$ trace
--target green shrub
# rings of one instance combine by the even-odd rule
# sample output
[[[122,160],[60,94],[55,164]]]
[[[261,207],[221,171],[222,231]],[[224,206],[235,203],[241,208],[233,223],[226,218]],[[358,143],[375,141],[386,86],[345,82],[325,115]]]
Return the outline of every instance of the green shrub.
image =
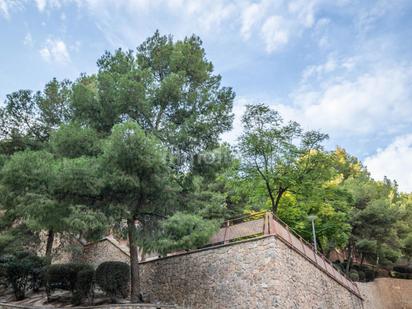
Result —
[[[11,285],[16,299],[21,300],[25,298],[26,291],[31,288],[36,289],[40,288],[42,282],[40,274],[41,270],[46,263],[45,259],[28,252],[21,252],[2,258],[0,262],[2,271],[6,278],[8,283]]]
[[[412,268],[411,266],[403,265],[398,265],[393,267],[393,271],[397,271],[395,272],[401,273],[412,274]]]
[[[365,275],[364,271],[358,271],[359,279],[360,282],[364,282],[365,280]]]
[[[94,281],[95,271],[90,268],[86,268],[81,270],[77,273],[77,277],[75,290],[73,294],[72,301],[73,305],[80,305],[85,297],[89,300],[89,305],[93,305],[94,287]]]
[[[93,270],[93,268],[89,265],[81,263],[69,263],[65,264],[55,264],[48,267],[46,278],[47,281],[46,290],[48,297],[53,290],[58,289],[68,290],[73,293],[76,287],[78,272],[86,270]]]
[[[130,273],[130,268],[128,264],[121,262],[110,261],[100,264],[96,270],[96,282],[102,290],[106,292],[108,296],[110,296],[113,302],[116,298],[119,295],[125,298],[128,296],[129,291]]]
[[[372,269],[365,269],[364,271],[365,277],[365,281],[368,282],[374,281],[374,280],[376,276],[375,271]]]
[[[359,281],[359,275],[357,271],[356,270],[352,270],[349,274],[350,279],[353,281]]]
[[[399,279],[412,279],[412,273],[404,273],[393,271],[391,272],[390,273],[391,277]]]

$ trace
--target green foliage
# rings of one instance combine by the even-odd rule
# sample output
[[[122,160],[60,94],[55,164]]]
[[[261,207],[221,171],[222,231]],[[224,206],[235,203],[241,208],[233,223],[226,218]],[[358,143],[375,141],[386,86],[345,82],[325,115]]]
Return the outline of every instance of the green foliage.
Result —
[[[63,219],[67,217],[69,213],[69,209],[62,204],[55,198],[53,190],[54,181],[56,180],[55,163],[53,156],[49,153],[45,151],[25,151],[16,153],[6,162],[1,171],[1,181],[7,191],[5,207],[8,210],[14,212],[15,215],[24,219],[27,226],[36,231],[44,229],[58,231],[63,231],[65,227]]]
[[[325,166],[328,158],[322,151],[321,144],[328,136],[315,131],[303,132],[299,124],[293,121],[283,126],[283,120],[277,112],[262,104],[257,105],[248,105],[242,120],[244,127],[244,132],[239,141],[240,153],[243,159],[242,169],[245,174],[253,178],[262,180],[271,203],[272,212],[276,213],[281,199],[286,192],[293,192],[299,190],[308,190],[321,181],[327,179],[328,170]]]
[[[40,111],[40,118],[42,123],[48,128],[52,129],[60,125],[60,124],[68,122],[72,116],[71,103],[70,101],[72,93],[72,83],[68,80],[64,80],[60,82],[54,77],[50,82],[45,85],[43,92],[37,92],[35,97],[37,105]]]
[[[359,275],[357,271],[356,270],[352,270],[349,275],[350,279],[353,281],[359,281]]]
[[[169,146],[173,146],[182,157],[180,163],[187,162],[190,154],[215,146],[221,133],[230,129],[233,118],[231,112],[234,96],[232,89],[220,86],[221,76],[213,74],[213,65],[206,59],[200,38],[193,36],[174,43],[171,37],[162,36],[157,32],[138,47],[136,54],[130,51],[117,50],[113,53],[106,52],[98,61],[98,73],[94,76],[82,76],[73,86],[73,105],[75,118],[101,132],[109,133],[114,125],[128,119],[136,121],[145,131],[152,132]]]
[[[412,266],[404,265],[397,265],[393,267],[393,271],[395,271],[401,273],[405,273],[412,274]]]
[[[195,249],[207,243],[211,236],[218,231],[221,222],[214,220],[206,220],[196,215],[178,212],[167,219],[161,222],[160,229],[161,227],[160,237],[156,245],[157,251],[163,254],[174,251],[184,249]]]
[[[403,241],[403,245],[402,250],[405,257],[409,260],[411,260],[412,258],[412,234],[407,235]]]
[[[65,264],[53,264],[48,267],[46,278],[47,282],[46,284],[48,297],[53,290],[58,289],[68,290],[72,292],[75,291],[78,279],[78,274],[82,271],[93,271],[93,269],[90,265],[81,263],[69,263]]]
[[[412,279],[412,274],[408,273],[404,273],[393,271],[391,272],[390,273],[391,277],[399,279]]]
[[[82,156],[93,156],[97,155],[100,151],[99,142],[100,142],[97,134],[92,128],[82,127],[74,123],[69,124],[61,126],[58,130],[53,133],[50,139],[50,143],[51,151],[58,156],[63,157],[70,158],[74,158]]]
[[[25,294],[29,288],[36,290],[40,287],[42,278],[41,273],[46,264],[46,260],[28,252],[20,252],[13,255],[1,257],[0,264],[1,272],[5,275],[13,290],[16,300],[21,300],[25,298]]]
[[[72,297],[72,303],[75,305],[79,305],[81,304],[83,299],[87,297],[91,305],[93,301],[93,297],[94,291],[93,293],[94,285],[94,279],[95,273],[94,269],[90,268],[86,268],[81,270],[77,273],[76,283],[76,287]]]
[[[168,178],[168,168],[167,163],[168,153],[155,136],[145,133],[136,122],[129,121],[115,126],[103,149],[104,151],[101,160],[101,168],[104,182],[103,193],[108,198],[107,202],[117,208],[114,212],[120,214],[121,218],[137,218],[139,212],[150,213],[155,209],[154,201],[159,201],[167,184]]]
[[[1,152],[10,155],[17,151],[28,149],[39,149],[44,141],[47,139],[47,129],[40,119],[40,111],[36,103],[35,96],[30,90],[20,90],[6,95],[5,107],[0,109],[0,124]]]
[[[24,224],[20,224],[13,226],[14,221],[15,223],[14,217],[8,218],[6,214],[0,220],[1,224],[2,222],[0,237],[0,255],[15,254],[13,253],[24,251],[35,251],[40,243],[40,239],[38,233],[35,233]]]
[[[96,270],[96,282],[102,290],[106,292],[113,300],[118,296],[125,298],[128,296],[129,290],[130,272],[130,268],[128,264],[121,262],[110,261],[100,264]]]

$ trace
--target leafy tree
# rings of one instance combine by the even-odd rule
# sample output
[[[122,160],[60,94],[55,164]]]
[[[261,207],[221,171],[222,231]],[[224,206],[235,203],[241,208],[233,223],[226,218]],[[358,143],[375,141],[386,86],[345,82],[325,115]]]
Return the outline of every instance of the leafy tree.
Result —
[[[40,120],[48,130],[48,133],[62,124],[69,122],[72,118],[71,102],[72,92],[72,83],[68,80],[64,80],[60,82],[54,77],[50,82],[46,84],[44,90],[41,92],[36,92],[35,101],[40,111]]]
[[[41,145],[47,138],[47,133],[45,132],[45,128],[40,118],[40,111],[37,105],[36,106],[35,95],[29,90],[20,90],[6,95],[5,107],[0,109],[0,128],[1,152],[7,154],[11,154],[16,151],[23,150],[27,148],[32,149],[39,149]]]
[[[295,192],[304,188],[307,189],[313,186],[318,180],[323,178],[325,158],[322,152],[321,142],[325,140],[328,136],[315,131],[303,132],[299,124],[293,121],[283,126],[283,121],[279,114],[263,104],[249,105],[242,119],[244,126],[244,132],[240,139],[239,146],[241,155],[244,160],[242,170],[253,178],[260,177],[263,181],[268,195],[270,199],[272,212],[276,213],[281,199],[286,192]]]
[[[51,135],[50,142],[50,151],[58,157],[71,158],[75,158],[83,156],[97,156],[101,152],[100,145],[100,139],[97,133],[93,129],[79,126],[78,124],[70,123],[69,124],[63,125]]]
[[[137,245],[140,229],[150,228],[150,220],[154,217],[164,217],[168,210],[168,201],[165,194],[174,188],[169,186],[169,169],[167,161],[168,152],[154,135],[146,134],[137,123],[129,121],[115,126],[104,147],[101,162],[101,168],[104,185],[102,194],[109,208],[107,211],[119,219],[125,219],[127,223],[128,236],[130,252],[131,276],[131,302],[137,302],[140,294],[139,269]],[[139,231],[136,225],[139,224]]]
[[[4,108],[0,108],[0,153],[11,155],[15,152],[27,149],[36,150],[42,149],[45,145],[52,130],[62,123],[67,122],[71,116],[70,107],[71,87],[68,81],[59,82],[54,79],[47,84],[42,92],[33,93],[31,90],[20,90],[7,95]]]
[[[67,210],[59,205],[52,195],[51,182],[53,176],[53,165],[54,163],[52,155],[44,151],[27,151],[14,154],[6,163],[1,171],[2,183],[6,188],[8,193],[6,207],[10,209],[14,209],[15,213],[24,218],[28,225],[35,230],[48,229],[48,238],[46,248],[46,255],[50,257],[54,238],[54,233],[61,230],[62,226],[62,219],[67,216]]]
[[[55,159],[52,154],[45,151],[25,151],[16,153],[6,162],[1,171],[1,182],[4,187],[3,192],[5,197],[4,202],[6,211],[16,218],[22,218],[27,226],[34,231],[48,230],[48,236],[46,246],[46,256],[51,257],[55,234],[69,231],[82,234],[97,234],[105,229],[105,216],[99,212],[84,205],[92,205],[100,193],[101,183],[98,178],[98,168],[96,160],[85,157],[70,159]]]
[[[195,214],[177,212],[162,222],[160,226],[161,230],[160,238],[157,240],[156,245],[159,253],[165,253],[178,250],[184,248],[188,249],[200,247],[209,241],[210,237],[219,229],[220,224],[219,220],[205,220],[201,217]]]
[[[94,75],[82,75],[73,85],[72,105],[73,119],[82,126],[93,128],[102,137],[112,134],[108,143],[112,148],[105,147],[103,158],[118,152],[124,159],[131,161],[125,163],[103,160],[111,169],[107,169],[108,180],[102,195],[113,200],[112,205],[119,204],[118,210],[130,205],[130,199],[135,198],[142,189],[142,202],[132,204],[135,208],[128,210],[120,216],[128,219],[129,236],[133,261],[132,266],[132,279],[133,283],[132,296],[133,301],[137,300],[138,293],[137,270],[137,254],[135,248],[135,231],[132,225],[137,220],[143,226],[138,235],[143,235],[160,218],[159,213],[150,210],[158,207],[158,200],[169,191],[179,191],[174,207],[170,206],[168,215],[173,213],[190,196],[197,200],[186,208],[200,210],[208,204],[221,206],[219,195],[212,191],[203,194],[199,180],[204,176],[192,174],[194,157],[204,151],[209,151],[217,146],[220,133],[230,130],[233,118],[232,109],[234,94],[231,88],[221,87],[221,77],[213,72],[213,65],[206,58],[202,43],[198,37],[193,36],[180,41],[173,41],[172,37],[162,36],[157,32],[138,47],[136,53],[119,49],[113,53],[106,52],[97,62],[98,72]],[[129,164],[138,159],[120,151],[132,151],[125,146],[117,145],[113,138],[121,128],[111,130],[116,124],[127,123],[131,120],[135,121],[139,127],[139,138],[146,136],[151,143],[165,146],[174,155],[168,164],[174,169],[173,183],[166,186],[164,175],[164,162],[149,175],[143,175],[134,168],[130,169],[125,164]],[[125,178],[118,176],[118,170],[131,174]],[[150,184],[143,190],[139,182],[146,182]],[[147,154],[153,160],[157,160],[157,155]],[[139,179],[137,183],[133,183],[132,179]],[[127,139],[122,142],[136,142]],[[208,219],[206,215],[199,214],[203,218]],[[163,200],[163,209],[167,206]],[[121,180],[126,183],[120,186]],[[149,151],[155,151],[154,146]],[[146,207],[149,211],[142,211]],[[153,135],[157,138],[155,143]],[[143,151],[142,161],[145,155]],[[209,197],[212,202],[208,203]],[[156,150],[163,152],[167,150]]]
[[[398,255],[395,251],[399,252],[400,248],[399,238],[395,229],[395,225],[399,217],[399,211],[395,204],[391,203],[393,199],[395,189],[390,182],[376,182],[369,178],[367,174],[363,173],[358,178],[349,178],[344,185],[353,197],[353,206],[351,210],[350,217],[351,231],[348,244],[348,260],[346,272],[349,272],[352,262],[355,249],[358,249],[363,255],[362,259],[366,257],[375,259],[376,264],[380,263],[384,264],[392,260]],[[371,249],[376,249],[372,253]]]
[[[409,234],[408,236],[403,239],[403,245],[402,250],[404,254],[404,255],[407,259],[409,262],[412,258],[412,234]]]
[[[138,47],[137,52],[117,50],[114,54],[107,52],[98,60],[98,74],[90,76],[82,76],[73,86],[73,107],[75,118],[101,132],[109,133],[114,124],[130,119],[136,120],[142,129],[155,135],[179,156],[180,165],[190,163],[188,160],[199,151],[216,147],[219,135],[231,127],[233,116],[231,112],[234,96],[232,89],[220,86],[221,76],[213,74],[213,65],[207,60],[199,38],[194,36],[175,42],[170,37],[162,36],[157,32]]]

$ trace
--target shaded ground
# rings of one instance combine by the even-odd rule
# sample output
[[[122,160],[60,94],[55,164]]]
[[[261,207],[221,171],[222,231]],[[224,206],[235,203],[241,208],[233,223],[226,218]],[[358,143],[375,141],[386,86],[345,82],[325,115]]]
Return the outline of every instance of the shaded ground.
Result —
[[[19,301],[15,301],[13,293],[9,292],[7,294],[0,296],[0,303],[6,303],[25,306],[36,306],[45,308],[68,307],[74,307],[71,303],[71,293],[67,291],[57,291],[53,293],[50,302],[47,301],[47,296],[45,291],[41,291],[38,293],[27,293],[27,297],[23,300]],[[110,304],[110,299],[101,293],[96,293],[94,301],[94,305]],[[125,300],[119,300],[118,303],[126,304],[129,301]],[[83,307],[88,305],[86,300],[81,306]]]

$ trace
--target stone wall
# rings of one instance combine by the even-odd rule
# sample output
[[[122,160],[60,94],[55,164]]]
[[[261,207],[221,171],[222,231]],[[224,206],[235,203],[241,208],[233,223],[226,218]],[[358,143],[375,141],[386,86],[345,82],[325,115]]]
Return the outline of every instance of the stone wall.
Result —
[[[412,280],[406,280],[390,278],[376,278],[373,282],[363,283],[358,283],[361,293],[365,300],[364,303],[364,309],[412,309]]]
[[[311,308],[327,309],[362,308],[362,303],[361,299],[342,286],[285,244],[274,236],[269,236],[251,240],[164,258],[141,263],[141,285],[144,297],[152,303],[175,304],[188,308]]]
[[[122,262],[129,263],[129,259],[128,248],[123,246],[116,240],[109,237],[107,237],[99,241],[85,245],[83,251],[82,261],[92,265],[96,268],[100,263],[107,261],[118,261]]]

